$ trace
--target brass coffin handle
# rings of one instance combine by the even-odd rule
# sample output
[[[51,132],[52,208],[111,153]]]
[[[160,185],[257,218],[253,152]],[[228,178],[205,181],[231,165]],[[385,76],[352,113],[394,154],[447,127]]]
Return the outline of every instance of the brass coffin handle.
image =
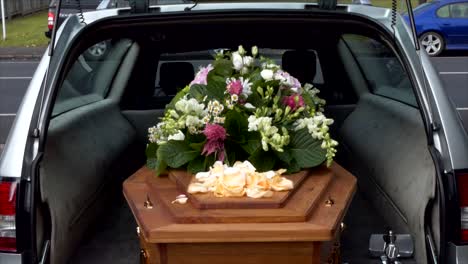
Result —
[[[140,251],[140,264],[146,264],[148,263],[146,250],[142,249]]]

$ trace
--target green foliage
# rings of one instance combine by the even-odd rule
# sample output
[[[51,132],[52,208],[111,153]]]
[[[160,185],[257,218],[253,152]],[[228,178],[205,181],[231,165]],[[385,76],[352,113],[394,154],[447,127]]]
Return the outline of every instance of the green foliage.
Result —
[[[197,173],[205,170],[207,166],[206,162],[207,160],[205,156],[200,155],[200,156],[197,157],[189,162],[187,166],[187,170],[192,173]]]
[[[212,72],[217,75],[223,76],[231,76],[233,70],[232,63],[230,60],[226,59],[217,59],[219,60],[215,60],[213,64],[214,68]]]
[[[208,80],[208,84],[205,91],[205,95],[210,99],[215,99],[221,102],[223,101],[225,95],[226,87],[226,83],[225,78],[211,74],[211,71],[207,78]]]
[[[241,144],[245,143],[245,134],[247,133],[248,125],[247,117],[235,110],[230,110],[226,113],[225,117],[225,121],[224,126],[231,140],[239,144]]]
[[[263,149],[259,148],[258,150],[251,155],[248,159],[255,167],[258,171],[266,171],[274,169],[277,160],[272,150],[271,151],[265,152]]]
[[[296,161],[298,166],[302,168],[308,168],[317,166],[321,164],[325,161],[326,157],[326,150],[321,148],[321,141],[316,140],[311,137],[306,128],[305,128],[291,134],[291,141],[288,146],[288,150],[290,153],[294,161]]]
[[[164,144],[160,145],[157,152],[157,156],[158,160],[164,161],[168,166],[173,168],[177,168],[181,167],[201,154],[200,152],[191,148],[187,142],[183,141],[173,141],[171,140]]]
[[[242,146],[242,147],[247,153],[251,155],[260,149],[261,149],[261,137],[259,132],[247,132],[246,141]]]
[[[191,97],[196,99],[198,101],[202,101],[205,95],[206,91],[206,85],[198,84],[193,84],[190,88],[190,89],[189,93]],[[176,97],[178,95],[177,93]]]

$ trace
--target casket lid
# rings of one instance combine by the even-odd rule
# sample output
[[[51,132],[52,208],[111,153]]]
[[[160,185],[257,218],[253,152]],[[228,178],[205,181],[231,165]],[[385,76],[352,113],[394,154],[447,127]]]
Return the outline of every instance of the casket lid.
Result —
[[[145,167],[142,168],[124,182],[124,194],[146,240],[151,243],[202,242],[227,242],[292,241],[327,241],[332,240],[336,230],[344,215],[356,189],[356,177],[335,163],[329,168],[322,166],[309,171],[308,174],[286,200],[282,200],[283,204],[278,208],[261,208],[265,201],[250,199],[248,203],[244,203],[245,209],[210,209],[196,208],[192,203],[182,204],[175,204],[171,203],[180,192],[177,188],[176,179],[168,177],[156,177],[152,171]],[[153,205],[152,209],[145,208],[144,203],[149,198]],[[224,198],[217,198],[221,204]]]

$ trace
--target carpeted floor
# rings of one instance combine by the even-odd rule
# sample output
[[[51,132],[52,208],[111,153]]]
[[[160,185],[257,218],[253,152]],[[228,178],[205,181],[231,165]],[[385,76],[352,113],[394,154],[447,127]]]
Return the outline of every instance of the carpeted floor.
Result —
[[[69,264],[101,264],[105,263],[114,264],[128,264],[139,263],[139,243],[136,231],[136,223],[130,210],[125,201],[121,201],[120,205],[112,209],[110,213],[101,219],[94,229],[95,231],[90,237],[85,240],[72,258]]]

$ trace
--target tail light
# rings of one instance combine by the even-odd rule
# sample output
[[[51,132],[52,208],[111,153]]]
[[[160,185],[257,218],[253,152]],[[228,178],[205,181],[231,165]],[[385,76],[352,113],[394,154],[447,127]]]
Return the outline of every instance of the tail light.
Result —
[[[460,238],[461,242],[466,243],[468,243],[468,172],[463,172],[465,173],[457,173],[457,181],[459,198],[460,214],[460,228]]]
[[[16,193],[17,181],[5,181],[0,178],[0,251],[5,251],[12,252],[16,251],[16,226],[15,222],[16,218]]]
[[[48,12],[48,29],[52,30],[54,25],[54,21],[55,15],[53,12]]]

